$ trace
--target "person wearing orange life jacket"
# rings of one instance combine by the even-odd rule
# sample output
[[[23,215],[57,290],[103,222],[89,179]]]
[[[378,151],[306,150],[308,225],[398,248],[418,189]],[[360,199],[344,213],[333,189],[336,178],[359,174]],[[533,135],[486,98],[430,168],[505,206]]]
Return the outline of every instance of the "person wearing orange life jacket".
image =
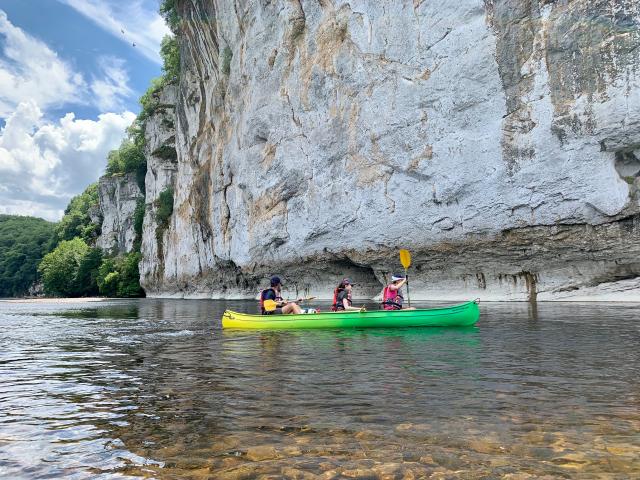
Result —
[[[332,305],[332,311],[358,310],[362,310],[361,308],[352,306],[352,301],[351,297],[353,284],[348,278],[342,280],[334,292],[333,304]]]
[[[403,304],[404,298],[401,289],[405,285],[407,280],[405,276],[401,274],[394,274],[392,277],[392,282],[383,289],[382,308],[385,310],[399,310],[403,309]]]
[[[262,291],[260,295],[260,307],[262,315],[281,314],[302,314],[302,309],[294,302],[285,302],[281,296],[282,283],[279,277],[273,276],[270,281],[270,287]],[[264,302],[267,300],[272,300],[276,302],[278,306],[274,311],[266,311],[264,307]]]

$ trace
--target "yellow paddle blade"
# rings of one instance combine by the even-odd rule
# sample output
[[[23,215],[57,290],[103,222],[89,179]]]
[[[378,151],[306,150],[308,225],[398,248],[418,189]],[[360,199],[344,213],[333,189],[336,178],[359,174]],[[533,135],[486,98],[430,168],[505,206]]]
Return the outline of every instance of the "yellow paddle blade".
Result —
[[[268,299],[263,302],[263,304],[264,310],[269,312],[272,311],[276,310],[277,306],[277,302],[273,301],[275,300]]]
[[[402,248],[399,252],[400,257],[400,261],[405,270],[409,268],[411,264],[411,255],[409,251]]]

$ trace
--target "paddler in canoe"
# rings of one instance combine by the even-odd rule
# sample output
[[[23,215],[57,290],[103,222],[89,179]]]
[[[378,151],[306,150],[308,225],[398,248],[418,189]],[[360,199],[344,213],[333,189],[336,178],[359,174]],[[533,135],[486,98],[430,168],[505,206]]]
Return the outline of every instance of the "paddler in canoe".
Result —
[[[281,295],[282,284],[281,280],[277,275],[270,278],[270,287],[262,291],[260,295],[260,307],[262,315],[295,314],[302,314],[302,309],[294,302],[285,302]],[[277,305],[276,309],[271,311],[266,311],[264,303],[267,300],[275,301]]]
[[[334,292],[332,307],[331,311],[338,312],[336,311],[357,310],[364,311],[366,310],[364,306],[360,308],[352,306],[352,292],[353,284],[348,278],[344,278],[340,283]]]
[[[404,298],[402,294],[402,287],[406,284],[407,280],[406,276],[401,274],[394,274],[391,279],[391,283],[386,286],[383,291],[382,301],[381,305],[383,310],[403,310],[401,309],[410,310],[416,309],[413,307],[403,307]]]

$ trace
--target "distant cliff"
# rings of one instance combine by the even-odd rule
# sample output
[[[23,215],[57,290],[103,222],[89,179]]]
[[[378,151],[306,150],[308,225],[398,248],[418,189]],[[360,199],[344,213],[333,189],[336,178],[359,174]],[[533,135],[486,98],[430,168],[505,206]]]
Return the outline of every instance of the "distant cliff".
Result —
[[[397,247],[409,248],[413,252],[412,293],[416,298],[555,299],[640,299],[640,223],[638,194],[640,163],[640,3],[628,0],[554,2],[529,0],[352,1],[179,0],[181,71],[179,85],[164,88],[160,107],[147,122],[146,210],[142,246],[141,279],[148,295],[198,297],[253,296],[270,273],[281,273],[291,288],[326,295],[342,276],[354,276],[360,296],[379,293],[386,273],[399,269]],[[160,222],[155,212],[161,192],[172,195],[172,214]]]
[[[145,197],[137,183],[135,173],[115,176],[107,175],[100,178],[98,183],[99,205],[100,205],[98,218],[101,223],[101,233],[96,242],[96,246],[111,254],[121,254],[131,252],[134,248],[134,243],[136,236],[134,225],[134,218],[137,202]]]

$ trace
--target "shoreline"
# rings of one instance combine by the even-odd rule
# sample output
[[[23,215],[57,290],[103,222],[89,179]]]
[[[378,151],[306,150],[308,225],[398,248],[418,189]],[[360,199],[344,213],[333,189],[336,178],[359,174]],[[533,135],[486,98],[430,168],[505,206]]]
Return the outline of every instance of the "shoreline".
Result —
[[[120,298],[96,297],[37,297],[32,298],[26,297],[22,297],[18,298],[0,298],[0,302],[13,303],[67,303],[71,304],[76,303],[99,302],[117,299]]]

